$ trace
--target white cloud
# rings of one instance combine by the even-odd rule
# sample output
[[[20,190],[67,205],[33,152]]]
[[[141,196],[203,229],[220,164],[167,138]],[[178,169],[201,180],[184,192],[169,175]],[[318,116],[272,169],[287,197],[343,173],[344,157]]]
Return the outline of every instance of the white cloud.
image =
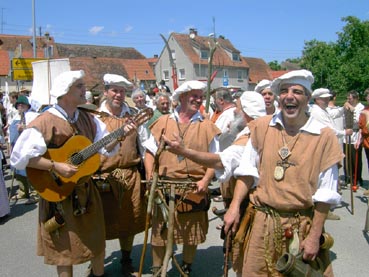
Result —
[[[126,25],[124,28],[124,32],[127,33],[133,30],[133,26],[129,25]]]
[[[96,35],[104,29],[104,27],[102,26],[94,26],[89,29],[89,33],[93,35]]]

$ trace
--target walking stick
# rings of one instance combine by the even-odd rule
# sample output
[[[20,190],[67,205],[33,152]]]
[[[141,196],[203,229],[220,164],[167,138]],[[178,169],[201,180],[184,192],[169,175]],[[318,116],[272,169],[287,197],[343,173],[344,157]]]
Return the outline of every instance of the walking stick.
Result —
[[[156,187],[158,181],[159,175],[158,170],[159,172],[159,158],[164,149],[165,145],[165,141],[161,138],[159,146],[154,158],[154,167],[152,183],[150,188],[150,192],[148,202],[147,210],[145,227],[144,240],[142,254],[141,252],[140,265],[138,275],[140,277],[142,276],[142,273],[145,255],[147,246],[148,234],[148,230],[150,225],[150,221],[151,217],[153,204],[154,202],[154,198]],[[161,133],[163,134],[164,132],[164,128]]]
[[[161,274],[162,277],[166,277],[167,271],[168,266],[170,257],[172,257],[173,249],[173,242],[174,224],[174,220],[175,200],[175,185],[170,185],[169,208],[168,226],[167,235],[167,243],[166,248]]]
[[[369,198],[367,198],[367,206],[366,219],[364,229],[365,232],[369,232]]]
[[[359,149],[356,149],[355,154],[355,160],[354,177],[354,183],[352,187],[352,191],[355,192],[357,191],[357,183],[358,167],[358,157]]]
[[[231,247],[232,241],[232,232],[230,229],[227,234],[225,243],[226,249],[224,259],[224,277],[228,277],[228,265],[229,255]]]

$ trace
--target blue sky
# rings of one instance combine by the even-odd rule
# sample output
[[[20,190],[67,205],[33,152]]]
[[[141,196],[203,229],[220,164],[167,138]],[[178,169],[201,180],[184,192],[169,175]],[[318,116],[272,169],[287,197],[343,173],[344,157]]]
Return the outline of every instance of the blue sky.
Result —
[[[168,37],[171,32],[182,33],[188,33],[188,28],[196,28],[199,35],[204,36],[214,33],[218,36],[222,35],[230,40],[243,56],[261,58],[268,62],[275,60],[282,61],[288,58],[300,57],[304,46],[304,42],[314,39],[327,42],[336,41],[338,32],[342,31],[344,24],[340,18],[351,15],[363,20],[369,20],[369,0],[311,0],[307,1],[291,0],[240,0],[224,1],[186,0],[182,1],[170,0],[141,0],[119,1],[107,0],[103,1],[65,0],[60,1],[42,0],[35,0],[35,14],[37,34],[49,32],[58,43],[104,45],[126,47],[133,47],[148,58],[156,54],[160,55],[164,45],[163,41],[159,34]],[[0,0],[0,32],[7,34],[32,35],[32,0]]]

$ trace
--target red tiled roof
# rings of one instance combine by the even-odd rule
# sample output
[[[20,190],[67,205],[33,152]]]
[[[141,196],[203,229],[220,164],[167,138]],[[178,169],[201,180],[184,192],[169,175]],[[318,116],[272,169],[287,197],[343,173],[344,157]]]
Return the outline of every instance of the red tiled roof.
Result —
[[[256,84],[263,79],[272,80],[272,76],[269,74],[270,69],[268,65],[263,59],[259,58],[243,57],[243,58],[248,64],[250,69],[249,72],[249,79],[250,83]]]
[[[273,79],[277,78],[283,75],[284,74],[289,72],[291,70],[279,70],[277,71],[271,70],[270,73]]]
[[[155,81],[156,79],[152,70],[147,60],[145,59],[136,59],[132,60],[128,59],[104,58],[79,57],[75,57],[73,58],[69,58],[70,64],[72,70],[77,70],[81,69],[85,71],[86,75],[85,80],[88,89],[95,87],[96,90],[102,90],[103,88],[102,82],[104,74],[109,73],[122,75],[132,82],[136,80],[149,81]]]
[[[0,61],[3,61],[1,62],[0,63],[0,76],[5,76],[9,74],[10,69],[10,65],[8,51],[2,50],[0,50]],[[6,62],[3,62],[4,61]]]

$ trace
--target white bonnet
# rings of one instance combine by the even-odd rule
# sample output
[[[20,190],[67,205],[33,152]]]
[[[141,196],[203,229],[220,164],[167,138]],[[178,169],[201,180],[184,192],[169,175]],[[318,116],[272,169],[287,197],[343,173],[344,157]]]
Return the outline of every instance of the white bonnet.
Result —
[[[179,96],[184,93],[193,90],[200,90],[204,91],[205,90],[207,86],[205,83],[195,80],[191,81],[187,81],[185,82],[175,90],[172,96],[172,100],[175,101],[179,101]]]
[[[245,113],[249,116],[255,119],[266,115],[265,103],[264,100],[263,96],[259,93],[255,91],[246,91],[244,92],[243,92],[240,98],[242,108]]]
[[[117,86],[126,87],[132,86],[132,83],[122,76],[121,75],[113,74],[105,74],[103,77],[104,85],[113,85]]]
[[[317,88],[319,89],[315,89],[312,94],[312,98],[327,98],[332,96],[332,95],[329,90],[330,89],[324,88]]]
[[[84,77],[85,75],[84,71],[82,70],[79,70],[75,71],[66,71],[60,74],[54,79],[50,93],[51,96],[55,99],[56,99],[68,93],[69,90],[72,85],[78,80]]]
[[[279,89],[282,84],[296,84],[305,87],[310,94],[311,96],[312,92],[311,85],[313,84],[314,80],[314,78],[311,72],[307,70],[303,69],[301,70],[297,70],[291,71],[279,77],[274,80],[273,81],[271,85],[271,90],[272,90],[274,94],[279,95],[280,92]]]
[[[272,81],[265,79],[264,79],[260,81],[257,85],[254,90],[259,93],[261,93],[264,89],[269,88],[270,88]]]

